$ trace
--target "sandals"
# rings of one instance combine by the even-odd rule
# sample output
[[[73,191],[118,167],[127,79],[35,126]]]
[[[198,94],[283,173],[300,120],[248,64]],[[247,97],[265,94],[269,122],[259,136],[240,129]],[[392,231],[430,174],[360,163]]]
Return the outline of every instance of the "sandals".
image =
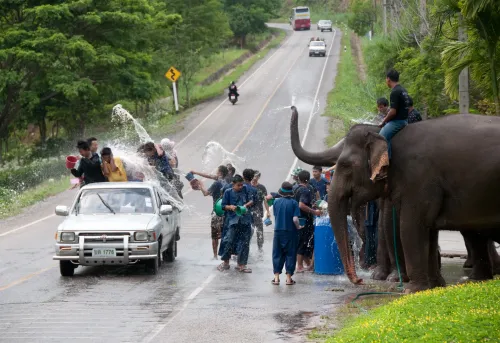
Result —
[[[246,268],[238,268],[239,272],[246,273],[252,273],[252,269],[248,268],[244,267]]]
[[[279,285],[280,283],[279,279],[277,282],[275,279],[271,279],[273,280],[271,281],[273,285]]]
[[[217,270],[222,272],[223,271],[230,269],[230,266],[228,264],[222,263],[217,267]]]
[[[286,285],[295,285],[296,283],[296,281],[292,279],[291,282],[288,282],[287,280]]]

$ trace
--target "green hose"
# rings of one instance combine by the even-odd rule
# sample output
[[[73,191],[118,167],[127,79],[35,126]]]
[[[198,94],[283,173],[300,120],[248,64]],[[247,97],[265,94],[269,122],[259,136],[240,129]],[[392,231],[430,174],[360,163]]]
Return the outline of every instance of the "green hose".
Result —
[[[398,290],[403,291],[404,287],[402,279],[401,274],[398,257],[397,249],[396,226],[396,210],[394,206],[392,208],[393,238],[395,254],[396,265],[398,273],[400,283],[397,287]],[[359,294],[350,302],[355,306],[364,313],[368,313],[368,311],[359,305],[355,301],[363,296],[372,295],[401,295],[401,293],[393,292],[364,292]]]

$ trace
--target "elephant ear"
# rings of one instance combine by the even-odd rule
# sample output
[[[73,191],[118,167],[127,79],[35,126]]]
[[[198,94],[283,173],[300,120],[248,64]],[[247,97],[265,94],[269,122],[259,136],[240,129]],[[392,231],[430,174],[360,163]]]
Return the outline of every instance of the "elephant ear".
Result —
[[[386,178],[389,164],[388,147],[387,142],[384,137],[378,134],[372,132],[368,132],[368,142],[367,144],[371,174],[370,178],[373,182]]]

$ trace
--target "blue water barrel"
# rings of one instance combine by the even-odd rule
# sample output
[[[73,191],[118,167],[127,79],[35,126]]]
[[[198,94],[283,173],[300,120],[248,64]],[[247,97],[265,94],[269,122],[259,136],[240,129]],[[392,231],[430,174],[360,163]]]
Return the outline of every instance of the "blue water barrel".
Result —
[[[344,270],[337,244],[330,223],[329,216],[317,217],[315,221],[314,242],[314,265],[315,273],[319,274],[336,275],[344,274]]]

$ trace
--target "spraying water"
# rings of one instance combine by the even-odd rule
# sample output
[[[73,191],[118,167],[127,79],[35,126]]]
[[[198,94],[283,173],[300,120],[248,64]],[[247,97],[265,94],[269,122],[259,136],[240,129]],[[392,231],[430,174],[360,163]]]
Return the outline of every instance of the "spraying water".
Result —
[[[119,104],[113,107],[112,114],[112,121],[121,125],[132,123],[136,137],[130,137],[125,134],[111,141],[105,142],[107,147],[111,148],[113,155],[121,158],[124,164],[129,182],[139,179],[156,185],[160,192],[160,196],[174,206],[182,210],[188,209],[187,208],[178,189],[182,188],[180,179],[179,171],[176,176],[178,177],[168,181],[154,166],[151,166],[146,158],[137,152],[138,145],[153,141],[146,130],[128,111]],[[125,128],[123,132],[127,132]]]
[[[204,171],[209,172],[214,172],[220,164],[225,165],[232,164],[238,172],[241,172],[243,164],[245,163],[245,158],[240,157],[235,154],[228,151],[219,143],[214,141],[209,141],[205,147],[204,152],[202,158],[203,167]]]

